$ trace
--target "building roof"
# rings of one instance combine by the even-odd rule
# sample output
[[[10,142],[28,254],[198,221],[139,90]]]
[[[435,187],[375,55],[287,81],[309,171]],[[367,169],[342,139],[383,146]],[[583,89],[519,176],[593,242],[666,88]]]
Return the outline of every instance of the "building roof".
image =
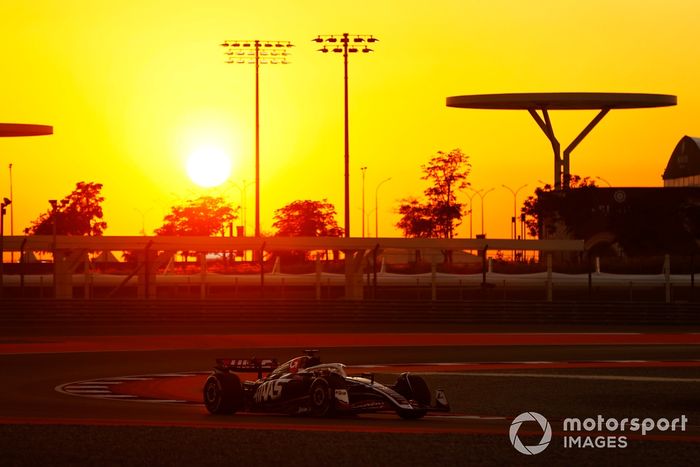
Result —
[[[700,138],[696,137],[684,136],[678,143],[670,157],[662,177],[665,180],[681,178],[696,175],[700,175]]]

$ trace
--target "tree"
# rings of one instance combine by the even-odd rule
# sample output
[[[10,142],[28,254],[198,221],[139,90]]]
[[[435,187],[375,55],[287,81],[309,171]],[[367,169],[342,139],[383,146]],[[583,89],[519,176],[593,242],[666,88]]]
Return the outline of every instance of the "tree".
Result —
[[[59,235],[79,235],[100,236],[108,225],[103,219],[102,203],[105,199],[101,194],[102,184],[94,183],[78,182],[74,190],[67,196],[58,202],[55,209],[51,209],[39,216],[30,227],[24,229],[25,234],[32,235],[52,235],[54,232]]]
[[[237,218],[237,210],[228,205],[222,197],[202,196],[196,199],[187,201],[182,205],[171,206],[171,213],[165,216],[163,225],[155,231],[156,235],[167,236],[211,236],[223,230],[225,226]]]
[[[581,177],[577,175],[571,175],[569,189],[557,191],[549,184],[535,190],[535,194],[524,201],[521,213],[525,215],[525,221],[528,232],[532,237],[540,237],[555,234],[560,226],[565,226],[568,232],[578,238],[583,238],[581,231],[588,222],[587,218],[581,215],[581,206],[564,200],[566,193],[575,190],[588,190],[598,188],[594,180],[589,177]]]
[[[403,200],[403,204],[399,207],[399,213],[402,217],[396,226],[403,231],[405,237],[424,238],[431,237],[435,231],[435,221],[430,206],[421,203],[415,198],[408,198]]]
[[[453,238],[455,228],[460,222],[462,215],[462,204],[456,201],[457,192],[470,184],[466,181],[471,169],[468,156],[459,149],[455,149],[447,153],[440,151],[425,165],[421,166],[424,174],[421,178],[432,183],[424,192],[427,201],[421,202],[415,198],[403,199],[398,212],[403,216],[396,226],[403,231],[405,237],[428,237]]]
[[[295,201],[275,211],[273,227],[277,229],[276,236],[301,236],[316,237],[331,236],[338,237],[343,235],[343,229],[339,227],[335,218],[336,214],[335,207],[325,199],[321,201],[301,200]]]

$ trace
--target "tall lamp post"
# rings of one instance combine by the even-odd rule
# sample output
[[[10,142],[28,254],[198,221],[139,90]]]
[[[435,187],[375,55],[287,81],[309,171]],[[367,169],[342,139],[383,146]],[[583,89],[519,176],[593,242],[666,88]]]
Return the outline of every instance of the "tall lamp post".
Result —
[[[0,297],[4,296],[4,219],[6,212],[6,207],[11,204],[11,200],[7,198],[3,198],[2,202],[0,202]]]
[[[377,238],[379,237],[378,222],[379,213],[378,202],[378,193],[381,186],[392,179],[393,178],[389,177],[380,182],[377,186],[375,192],[375,237]]]
[[[365,179],[367,168],[366,166],[362,167],[361,166],[362,176],[362,238],[366,237],[365,236]]]
[[[350,220],[349,157],[349,125],[348,82],[348,54],[357,52],[368,53],[374,51],[367,44],[376,42],[379,40],[371,35],[353,35],[352,37],[347,33],[343,33],[342,36],[324,35],[320,35],[311,40],[318,43],[324,43],[323,47],[317,51],[324,53],[332,52],[337,53],[342,53],[344,60],[344,137],[345,145],[344,166],[345,188],[345,213],[344,222],[345,236],[350,237]]]
[[[255,237],[260,237],[260,164],[259,141],[259,65],[264,64],[288,64],[289,48],[293,46],[290,42],[251,40],[245,41],[234,40],[225,41],[220,45],[226,49],[226,64],[255,64],[255,185]]]

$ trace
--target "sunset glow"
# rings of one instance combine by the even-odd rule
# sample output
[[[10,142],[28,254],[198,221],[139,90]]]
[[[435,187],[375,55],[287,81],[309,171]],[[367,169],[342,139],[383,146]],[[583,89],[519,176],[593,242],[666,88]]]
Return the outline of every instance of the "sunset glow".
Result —
[[[678,95],[677,107],[612,111],[572,153],[571,173],[602,178],[615,186],[661,186],[661,174],[676,143],[685,135],[700,136],[700,63],[694,58],[700,3],[681,0],[634,2],[630,0],[577,2],[567,0],[478,2],[465,0],[382,2],[341,11],[312,0],[233,5],[223,0],[160,3],[151,0],[98,3],[81,0],[39,0],[4,4],[0,37],[3,49],[0,121],[54,125],[54,136],[0,139],[0,197],[9,195],[8,164],[13,163],[14,233],[19,232],[48,207],[47,200],[65,197],[79,180],[104,184],[106,235],[135,235],[143,224],[133,210],[154,205],[153,212],[167,212],[174,199],[192,198],[193,182],[206,187],[220,182],[198,178],[184,163],[204,140],[221,147],[235,166],[231,181],[239,184],[255,179],[255,66],[227,63],[220,43],[232,37],[292,42],[290,65],[260,65],[260,213],[262,233],[272,233],[273,212],[294,200],[327,200],[335,205],[341,224],[344,214],[343,55],[321,52],[313,39],[320,34],[370,34],[379,39],[371,53],[353,53],[349,60],[349,80],[351,236],[361,236],[363,166],[369,235],[374,236],[374,197],[379,182],[392,178],[378,193],[380,234],[399,237],[397,208],[401,199],[422,193],[421,167],[437,152],[459,148],[470,157],[472,188],[492,191],[484,201],[487,236],[510,237],[513,196],[505,187],[529,186],[518,194],[518,206],[543,181],[552,182],[552,157],[549,143],[527,112],[447,108],[444,99],[454,95],[527,92],[634,92]],[[572,141],[596,113],[556,111],[551,116],[562,145]],[[458,238],[468,237],[470,220],[466,214],[455,232]],[[473,196],[473,226],[480,226],[481,200]],[[254,189],[246,192],[248,209],[253,213]],[[456,199],[468,204],[470,193],[464,192]],[[242,204],[234,189],[231,203]]]
[[[229,178],[231,171],[231,159],[219,149],[211,147],[201,147],[191,154],[187,160],[186,167],[187,172],[191,180],[198,185],[202,187],[214,187],[220,185]]]

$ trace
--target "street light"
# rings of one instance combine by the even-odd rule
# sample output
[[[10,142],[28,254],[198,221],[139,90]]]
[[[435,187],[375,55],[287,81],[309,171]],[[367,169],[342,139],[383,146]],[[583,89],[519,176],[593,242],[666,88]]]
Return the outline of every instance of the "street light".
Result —
[[[226,64],[255,64],[255,70],[255,164],[255,236],[260,237],[260,170],[259,137],[259,64],[289,64],[288,58],[290,54],[288,49],[294,46],[289,42],[252,40],[236,41],[225,41],[220,45],[226,49],[225,53],[227,57]]]
[[[234,182],[231,182],[231,185],[239,190],[241,200],[242,218],[243,236],[246,237],[247,215],[247,187],[254,183],[253,182],[244,180],[242,186],[241,186]]]
[[[386,182],[390,181],[393,178],[389,177],[380,182],[377,186],[375,192],[375,237],[377,238],[379,237],[378,222],[378,215],[379,211],[378,204],[378,196],[379,188]]]
[[[4,219],[6,212],[6,207],[11,204],[11,200],[7,198],[3,198],[2,202],[0,202],[0,297],[4,296]]]
[[[352,35],[352,45],[349,33],[343,33],[342,36],[324,35],[319,35],[315,38],[311,40],[318,43],[324,43],[323,47],[317,50],[325,54],[331,51],[335,53],[342,53],[344,60],[344,128],[345,154],[344,158],[345,194],[345,236],[350,237],[350,207],[349,168],[349,133],[348,78],[348,54],[357,52],[368,53],[374,51],[366,44],[373,44],[379,40],[371,35]]]
[[[484,233],[484,201],[486,197],[490,192],[494,191],[494,188],[491,188],[482,193],[483,190],[474,190],[476,195],[477,194],[480,198],[481,202],[481,234],[483,237]]]
[[[473,209],[472,200],[481,190],[474,190],[470,188],[473,192],[472,195],[466,195],[469,199],[469,210],[468,212],[470,220],[469,229],[469,239],[473,238]]]
[[[142,222],[141,223],[142,226],[141,231],[142,236],[146,236],[145,223],[146,214],[147,214],[152,210],[154,209],[154,206],[152,206],[145,210],[146,211],[134,207],[133,210],[140,214]]]
[[[517,196],[518,192],[527,186],[527,184],[522,185],[522,186],[515,190],[504,184],[503,183],[502,187],[510,191],[513,195],[513,205],[512,228],[512,238],[515,239],[517,238]]]
[[[612,184],[607,180],[599,176],[595,176],[595,178],[602,181],[608,185],[608,187],[612,187]]]

